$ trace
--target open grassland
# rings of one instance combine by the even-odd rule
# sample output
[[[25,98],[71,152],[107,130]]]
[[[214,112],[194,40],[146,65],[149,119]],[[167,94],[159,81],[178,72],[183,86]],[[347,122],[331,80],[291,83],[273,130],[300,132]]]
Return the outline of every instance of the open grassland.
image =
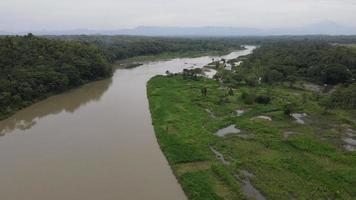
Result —
[[[326,110],[318,105],[316,95],[309,91],[294,89],[284,86],[259,86],[255,87],[241,86],[229,94],[229,90],[216,81],[200,77],[196,80],[184,79],[182,76],[156,76],[148,82],[148,93],[150,106],[154,127],[160,146],[189,199],[199,200],[232,199],[246,199],[255,197],[250,195],[246,182],[250,182],[255,190],[259,191],[261,195],[267,199],[356,199],[356,153],[345,150],[343,140],[347,132],[356,130],[356,110]],[[296,106],[294,112],[308,114],[304,119],[305,124],[297,124],[294,118],[285,114],[283,106],[288,102]],[[267,95],[271,97],[271,102],[267,104],[259,104],[241,99],[242,93]],[[223,137],[215,135],[217,131],[233,124],[242,131],[237,134],[229,134]],[[202,95],[201,91],[203,87],[207,87],[207,96]],[[245,112],[239,116],[235,113],[237,109]],[[261,115],[266,119],[254,119]]]

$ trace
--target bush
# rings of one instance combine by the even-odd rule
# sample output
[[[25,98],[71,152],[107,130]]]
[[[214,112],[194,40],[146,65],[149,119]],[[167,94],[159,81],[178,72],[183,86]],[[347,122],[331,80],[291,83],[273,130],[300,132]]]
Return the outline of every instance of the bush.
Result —
[[[258,84],[258,79],[256,75],[249,75],[245,77],[245,81],[247,85],[254,87]]]
[[[263,104],[269,104],[271,100],[269,96],[261,95],[259,95],[255,100],[256,103]]]
[[[296,107],[296,105],[292,103],[288,103],[283,106],[283,110],[284,114],[289,116],[295,111]]]
[[[245,91],[243,91],[241,97],[241,98],[245,104],[253,104],[255,101],[256,97],[254,93],[249,93]]]

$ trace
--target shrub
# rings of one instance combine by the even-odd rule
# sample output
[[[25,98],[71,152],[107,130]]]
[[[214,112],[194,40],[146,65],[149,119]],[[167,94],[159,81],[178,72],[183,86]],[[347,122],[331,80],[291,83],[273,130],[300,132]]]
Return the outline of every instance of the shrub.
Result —
[[[263,104],[269,104],[271,100],[269,96],[261,95],[259,95],[255,100],[256,103]]]
[[[283,110],[284,114],[289,116],[294,112],[296,107],[295,104],[291,103],[288,103],[283,106]]]
[[[253,104],[255,101],[256,97],[254,93],[249,93],[245,91],[243,91],[241,97],[241,98],[245,104]]]

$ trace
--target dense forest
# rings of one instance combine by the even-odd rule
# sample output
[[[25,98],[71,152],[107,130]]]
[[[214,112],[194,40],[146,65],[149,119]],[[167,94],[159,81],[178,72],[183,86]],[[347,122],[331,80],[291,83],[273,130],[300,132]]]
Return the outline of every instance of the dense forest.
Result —
[[[110,62],[138,56],[155,55],[168,52],[175,53],[198,52],[221,52],[225,53],[229,51],[240,49],[243,41],[233,38],[182,38],[160,37],[127,36],[90,36],[81,35],[77,36],[48,36],[46,37],[69,41],[79,41],[83,43],[92,44],[96,46],[102,50]]]
[[[109,61],[114,61],[128,58],[136,56],[151,55],[156,55],[165,52],[173,52],[177,53],[182,52],[207,52],[211,51],[218,52],[223,52],[240,49],[240,45],[245,44],[263,45],[268,44],[274,44],[280,42],[323,42],[332,44],[336,43],[345,44],[351,44],[356,43],[356,36],[331,36],[321,35],[299,36],[264,36],[256,37],[258,36],[235,37],[208,37],[198,38],[194,37],[190,38],[184,37],[179,38],[173,37],[155,37],[133,36],[114,36],[94,35],[90,36],[84,35],[70,35],[66,36],[44,36],[48,38],[70,41],[78,41],[84,43],[96,45],[98,47],[104,52]]]
[[[112,70],[105,57],[98,47],[77,42],[66,42],[35,37],[31,34],[24,36],[10,36],[0,38],[0,117],[6,116],[17,110],[46,97],[51,94],[55,94],[76,86],[92,81],[108,77],[112,74]]]
[[[255,50],[254,52],[244,64],[246,66],[252,67],[259,76],[263,77],[264,81],[269,83],[285,81],[296,77],[320,84],[330,84],[349,83],[353,82],[356,75],[356,53],[347,47],[334,45],[322,42],[281,42],[266,44]]]

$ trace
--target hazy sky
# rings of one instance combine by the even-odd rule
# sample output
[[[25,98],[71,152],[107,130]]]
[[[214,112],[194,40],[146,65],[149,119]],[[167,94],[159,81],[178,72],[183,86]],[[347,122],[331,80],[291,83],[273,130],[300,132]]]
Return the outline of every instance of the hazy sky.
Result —
[[[241,26],[246,27],[269,28],[295,26],[300,26],[326,20],[334,21],[340,24],[350,26],[356,26],[356,0],[0,0],[0,30],[5,31],[55,30],[65,30],[82,28],[108,30],[130,28],[143,25],[148,26]]]

